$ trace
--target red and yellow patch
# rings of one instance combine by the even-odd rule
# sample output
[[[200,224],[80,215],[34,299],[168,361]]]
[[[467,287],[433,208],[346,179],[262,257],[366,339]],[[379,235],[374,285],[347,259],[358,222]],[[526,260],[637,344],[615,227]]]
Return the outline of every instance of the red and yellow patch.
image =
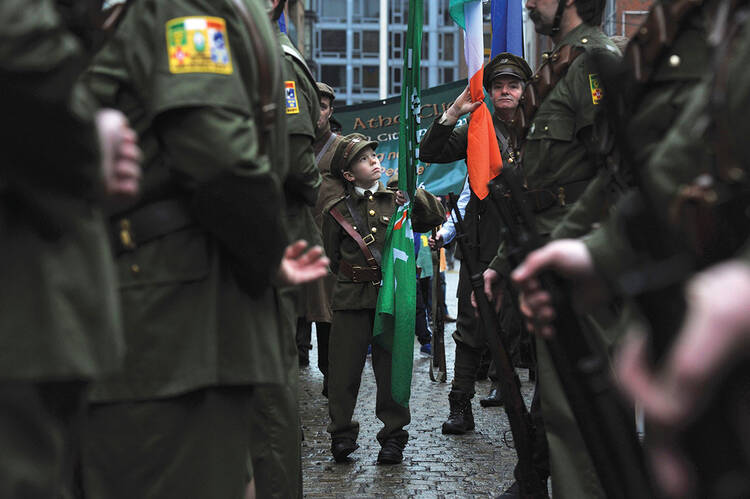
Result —
[[[594,105],[598,105],[604,97],[604,92],[601,86],[598,74],[589,74],[589,78],[592,101]]]
[[[174,74],[187,73],[203,73],[232,74],[233,70],[225,20],[217,17],[198,17],[194,16],[171,19],[166,24],[166,36],[169,66],[170,72]]]

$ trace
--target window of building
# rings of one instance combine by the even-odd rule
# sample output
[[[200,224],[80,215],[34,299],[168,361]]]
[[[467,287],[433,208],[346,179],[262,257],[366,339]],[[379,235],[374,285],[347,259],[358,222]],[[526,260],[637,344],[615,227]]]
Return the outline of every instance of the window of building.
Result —
[[[443,68],[442,72],[443,70],[442,83],[449,83],[454,81],[454,68]]]
[[[379,31],[362,31],[362,50],[363,54],[368,55],[379,55]]]
[[[371,90],[377,90],[379,86],[379,68],[376,66],[362,66],[362,86],[364,91]]]
[[[325,82],[332,87],[341,89],[346,87],[346,67],[342,65],[321,65],[321,81]]]
[[[390,58],[399,60],[403,58],[402,32],[390,32]]]
[[[455,37],[453,33],[443,33],[439,35],[440,47],[440,56],[441,60],[448,61],[455,61]]]
[[[320,35],[320,52],[343,54],[346,54],[346,32],[343,30],[321,30]]]
[[[326,18],[326,20],[335,19],[346,19],[346,0],[321,0],[319,10],[321,18]]]

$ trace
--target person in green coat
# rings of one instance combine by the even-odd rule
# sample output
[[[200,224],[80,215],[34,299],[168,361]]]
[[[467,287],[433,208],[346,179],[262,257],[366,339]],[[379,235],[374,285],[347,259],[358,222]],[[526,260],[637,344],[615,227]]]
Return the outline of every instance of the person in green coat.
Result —
[[[101,102],[123,110],[140,136],[144,152],[144,190],[138,200],[109,212],[123,312],[126,352],[122,369],[97,381],[91,392],[81,477],[84,496],[94,498],[173,497],[243,497],[248,481],[249,439],[250,406],[255,404],[253,387],[266,384],[283,385],[289,380],[284,361],[282,307],[276,287],[322,275],[326,265],[319,249],[304,253],[304,243],[288,246],[281,184],[288,174],[285,118],[279,49],[264,5],[256,0],[145,0],[131,4],[115,34],[94,59],[85,81]]]
[[[102,210],[103,204],[127,200],[137,194],[140,174],[137,138],[120,112],[100,109],[85,88],[76,82],[89,59],[81,42],[70,29],[51,0],[10,0],[0,3],[0,87],[6,124],[2,138],[3,158],[0,164],[0,251],[3,263],[0,277],[0,433],[3,449],[0,459],[0,497],[56,497],[70,493],[73,481],[73,458],[80,450],[80,432],[85,420],[86,392],[91,381],[119,367],[124,350],[114,271]]]
[[[598,0],[578,0],[571,2],[548,0],[528,0],[526,5],[537,32],[549,36],[554,43],[553,51],[544,55],[542,65],[530,82],[541,101],[535,111],[526,115],[530,117],[521,156],[519,168],[526,191],[526,202],[534,212],[537,232],[546,239],[575,203],[598,172],[599,166],[595,160],[595,152],[600,139],[594,124],[604,97],[598,81],[597,70],[593,63],[594,56],[616,61],[620,58],[620,51],[602,32],[600,26],[605,2]],[[549,448],[553,495],[564,498],[603,497],[604,493],[587,450],[544,343],[537,339],[536,344],[541,409]],[[511,270],[502,243],[484,275],[486,293],[494,297],[500,295]],[[534,102],[527,99],[523,105],[527,113]],[[552,75],[550,86],[543,75],[548,69]]]
[[[329,346],[329,404],[331,449],[335,462],[345,462],[358,447],[359,422],[352,420],[368,348],[372,340],[376,302],[382,279],[379,260],[385,242],[388,225],[397,205],[406,203],[405,194],[386,189],[380,181],[382,168],[375,152],[377,145],[359,134],[350,134],[338,144],[330,169],[346,186],[346,196],[332,201],[327,206],[323,226],[323,236],[326,252],[331,260],[331,269],[337,277],[332,296],[333,321]],[[391,394],[391,357],[389,352],[376,342],[372,346],[372,359],[377,385],[376,416],[385,424],[376,437],[381,446],[377,461],[382,464],[396,464],[402,461],[408,433],[404,428],[410,421],[410,410],[395,402]],[[442,206],[435,197],[419,188],[414,201],[414,228],[435,226],[444,220]]]
[[[282,318],[283,332],[281,340],[284,367],[288,375],[282,385],[259,385],[255,389],[249,430],[256,436],[251,441],[252,468],[257,496],[265,498],[285,498],[302,497],[301,438],[298,402],[298,355],[295,338],[299,310],[305,306],[303,288],[287,287],[279,290],[283,306]],[[287,230],[292,241],[302,239],[311,244],[322,244],[311,210],[315,204],[321,179],[312,150],[317,120],[320,113],[316,83],[304,59],[292,44],[287,35],[280,31],[278,20],[287,1],[276,0],[270,16],[283,57],[281,66],[285,101],[285,120],[288,139],[289,169],[283,184]]]

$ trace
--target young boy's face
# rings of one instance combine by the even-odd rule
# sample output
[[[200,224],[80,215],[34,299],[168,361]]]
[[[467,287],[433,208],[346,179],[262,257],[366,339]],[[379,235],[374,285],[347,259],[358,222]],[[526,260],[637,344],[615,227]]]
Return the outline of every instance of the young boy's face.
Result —
[[[348,181],[352,182],[361,187],[368,187],[380,179],[382,172],[382,168],[379,160],[372,147],[365,147],[352,162],[348,171],[343,172],[344,176]]]

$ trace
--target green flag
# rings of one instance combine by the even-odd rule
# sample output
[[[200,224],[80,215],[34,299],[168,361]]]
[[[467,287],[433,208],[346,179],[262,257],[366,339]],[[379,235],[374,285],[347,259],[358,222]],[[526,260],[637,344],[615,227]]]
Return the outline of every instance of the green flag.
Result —
[[[389,224],[381,263],[383,280],[378,299],[374,328],[374,335],[377,341],[392,353],[392,395],[395,401],[405,407],[409,405],[413,360],[416,302],[416,270],[414,248],[414,237],[411,225],[412,206],[410,201],[403,206],[398,207]],[[399,138],[398,188],[407,194],[409,201],[414,199],[416,188],[417,136],[421,98],[420,67],[423,21],[423,0],[410,0],[406,50],[404,56]]]

